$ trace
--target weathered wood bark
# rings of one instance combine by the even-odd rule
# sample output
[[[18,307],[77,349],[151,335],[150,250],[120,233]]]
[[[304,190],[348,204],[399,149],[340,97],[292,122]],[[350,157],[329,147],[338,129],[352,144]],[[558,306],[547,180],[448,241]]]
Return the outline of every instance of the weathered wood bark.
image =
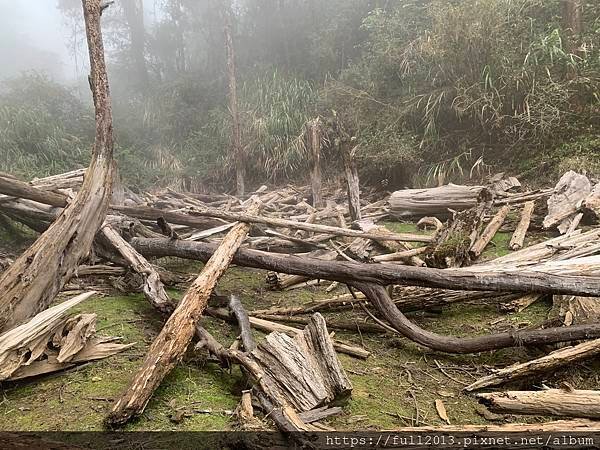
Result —
[[[563,367],[592,358],[600,353],[600,339],[588,341],[574,346],[562,348],[540,358],[523,363],[518,363],[505,368],[494,371],[493,373],[478,380],[464,388],[465,391],[472,391],[481,389],[492,386],[497,386],[515,380],[526,378],[530,378],[534,379],[539,376],[557,369]]]
[[[425,262],[418,256],[428,248],[419,249],[417,252],[407,244],[402,242],[379,240],[377,244],[387,250],[393,252],[392,254],[388,255],[374,256],[372,260],[379,261],[395,261],[403,259],[406,259],[409,264],[416,266],[426,266]],[[379,234],[383,237],[391,233],[392,232],[383,226],[378,226],[371,219],[357,220],[357,224],[361,231],[370,233]]]
[[[311,157],[311,177],[312,205],[316,208],[321,208],[324,204],[321,190],[322,188],[321,159],[321,126],[320,121],[318,118],[308,122],[307,131]]]
[[[502,207],[498,213],[491,220],[482,233],[472,246],[470,250],[471,255],[476,258],[482,254],[485,248],[491,241],[504,222],[511,208],[507,205]]]
[[[235,162],[236,182],[236,189],[237,195],[244,195],[245,191],[245,160],[244,151],[241,140],[241,127],[238,106],[235,49],[232,34],[232,18],[233,14],[231,2],[229,0],[224,2],[223,11],[224,30],[227,59],[227,69],[229,96],[229,106],[232,122],[232,134],[231,138],[232,150],[232,154]]]
[[[472,255],[470,250],[474,245],[477,240],[482,222],[484,217],[491,207],[490,199],[486,197],[486,201],[481,201],[475,207],[453,213],[450,223],[435,235],[435,241],[430,245],[431,249],[427,258],[429,265],[440,268],[451,267],[459,267],[470,264]],[[485,195],[489,191],[485,190],[481,192],[480,197],[483,200]]]
[[[192,284],[176,308],[151,346],[142,366],[134,376],[128,388],[115,403],[106,421],[107,425],[112,427],[125,424],[129,419],[142,413],[151,396],[162,380],[179,361],[187,348],[195,332],[195,327],[205,308],[209,297],[218,280],[228,267],[234,254],[246,237],[249,229],[249,224],[240,223],[233,228],[222,241],[219,247],[208,261],[196,279]],[[259,204],[255,202],[249,208],[249,213],[257,213]]]
[[[524,206],[521,213],[521,217],[519,222],[513,234],[509,244],[510,249],[515,250],[519,250],[523,248],[525,237],[529,228],[531,222],[531,218],[535,207],[535,201],[528,201]]]
[[[231,295],[228,307],[233,315],[234,315],[239,326],[242,343],[246,352],[252,352],[256,347],[256,343],[253,337],[249,317],[248,319],[248,314],[241,303],[240,298],[236,295]]]
[[[441,187],[426,189],[407,189],[393,192],[389,199],[392,215],[401,218],[414,216],[418,217],[425,216],[434,216],[440,218],[447,218],[452,216],[451,211],[461,211],[474,207],[478,202],[483,192],[488,190],[482,186],[465,186],[450,184]],[[489,197],[489,192],[484,196]]]
[[[577,325],[589,323],[597,323],[600,319],[600,298],[575,296],[555,295],[553,298],[553,306],[549,314],[549,319],[557,318],[566,326]]]
[[[0,193],[10,196],[15,197],[33,200],[45,204],[53,206],[64,207],[67,205],[67,196],[63,194],[41,189],[19,180],[0,176]]]
[[[143,291],[146,297],[156,309],[165,314],[171,313],[173,309],[172,304],[165,290],[159,274],[156,268],[150,264],[147,260],[131,247],[111,225],[106,224],[102,227],[101,232],[105,238],[109,241],[118,253],[129,263],[133,270],[141,275],[144,280]]]
[[[471,433],[504,432],[534,433],[563,432],[567,430],[574,433],[579,432],[587,433],[600,431],[600,422],[592,420],[581,419],[577,420],[560,420],[543,423],[530,424],[516,423],[497,425],[490,424],[478,425],[454,425],[432,426],[406,427],[399,427],[394,429],[394,432],[427,433]],[[510,446],[501,446],[504,448],[525,448],[519,440],[518,445]],[[539,448],[539,444],[534,444],[531,448]],[[487,448],[498,448],[496,446]]]
[[[45,233],[0,276],[0,329],[7,329],[21,323],[47,307],[71,276],[82,258],[89,252],[95,235],[105,216],[110,198],[113,179],[113,147],[111,106],[100,24],[101,0],[83,0],[83,7],[91,68],[91,79],[96,117],[96,130],[91,162],[83,184],[77,196]]]
[[[573,171],[569,171],[563,175],[555,187],[552,196],[547,200],[548,209],[548,213],[543,222],[543,228],[548,229],[558,225],[559,231],[563,234],[567,231],[571,223],[571,217],[578,212],[586,198],[590,195],[592,188],[589,179],[584,175],[579,174]]]
[[[357,147],[350,149],[350,142],[345,140],[340,143],[340,148],[343,160],[347,186],[347,190],[349,213],[352,221],[361,220],[360,189],[359,178],[354,156]]]
[[[540,391],[516,391],[485,393],[477,394],[481,402],[494,412],[499,412],[519,414],[547,415],[597,419],[600,419],[600,391],[588,390],[571,390],[548,389]]]
[[[245,213],[239,213],[210,208],[196,208],[191,215],[171,212],[167,212],[154,208],[138,207],[114,206],[113,209],[129,216],[151,220],[156,220],[162,216],[171,223],[193,226],[206,226],[206,220],[201,217],[209,217],[248,223],[259,223],[277,227],[303,230],[339,236],[359,237],[367,239],[382,240],[381,234],[365,233],[354,230],[325,225],[302,222],[278,218],[253,215]],[[432,238],[426,235],[403,233],[392,233],[385,236],[385,240],[394,241],[417,242],[430,242]]]
[[[322,261],[318,259],[293,255],[279,255],[255,250],[239,249],[234,256],[233,261],[236,265],[256,268],[340,282],[344,284],[358,282],[373,282],[385,285],[397,284],[461,290],[502,291],[550,293],[561,293],[586,296],[598,295],[600,291],[600,281],[592,276],[558,275],[517,268],[515,270],[482,268],[482,270],[473,270],[476,266],[465,269],[440,269],[395,265],[364,264],[341,261]],[[157,239],[135,238],[130,242],[137,251],[146,256],[175,256],[188,259],[207,261],[217,248],[215,244]]]
[[[382,255],[377,255],[372,258],[374,261],[381,262],[385,262],[406,260],[410,260],[415,257],[424,253],[428,250],[427,247],[416,248]],[[418,266],[423,266],[426,264],[418,264]]]
[[[71,367],[77,363],[107,357],[131,347],[131,345],[106,344],[107,340],[93,337],[95,330],[96,314],[80,314],[71,318],[66,316],[71,308],[94,295],[94,291],[85,293],[63,302],[38,314],[28,322],[14,328],[0,336],[0,380],[15,380],[65,369]]]

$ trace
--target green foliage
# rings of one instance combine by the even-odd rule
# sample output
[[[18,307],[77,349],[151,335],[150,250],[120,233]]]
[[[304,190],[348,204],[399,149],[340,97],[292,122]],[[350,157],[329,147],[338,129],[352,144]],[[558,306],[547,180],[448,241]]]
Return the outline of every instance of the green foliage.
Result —
[[[32,73],[6,82],[0,94],[0,170],[19,174],[27,177],[45,175],[87,165],[93,133],[93,120],[87,108],[67,89],[40,75]]]

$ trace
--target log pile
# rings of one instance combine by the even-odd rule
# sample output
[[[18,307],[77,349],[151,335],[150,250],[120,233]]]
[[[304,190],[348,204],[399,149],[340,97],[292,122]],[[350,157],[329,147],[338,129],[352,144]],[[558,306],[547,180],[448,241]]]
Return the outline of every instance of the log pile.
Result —
[[[143,412],[154,392],[196,337],[196,349],[206,349],[222,366],[239,365],[252,388],[243,394],[236,415],[249,430],[256,426],[251,397],[283,432],[326,430],[319,420],[341,411],[331,404],[349,397],[353,388],[337,353],[367,359],[370,352],[329,335],[331,329],[403,337],[431,350],[452,353],[476,353],[511,347],[535,347],[574,343],[542,358],[501,369],[465,387],[467,392],[537,375],[599,354],[600,228],[579,229],[583,224],[598,224],[600,188],[583,175],[569,171],[553,189],[526,190],[515,177],[496,176],[477,186],[448,185],[430,189],[405,189],[388,195],[361,188],[351,139],[336,140],[345,171],[345,185],[323,185],[319,163],[323,129],[318,118],[309,123],[306,136],[311,156],[311,183],[307,186],[260,187],[248,195],[178,192],[168,189],[137,193],[118,183],[112,156],[112,115],[100,27],[103,6],[99,0],[83,0],[91,67],[90,81],[96,112],[96,134],[90,167],[27,182],[0,173],[0,217],[4,223],[18,222],[42,235],[23,255],[0,256],[0,380],[13,380],[65,369],[80,363],[113,355],[132,346],[95,336],[95,314],[67,315],[68,310],[93,294],[88,292],[50,307],[59,293],[68,294],[84,276],[97,280],[136,275],[127,288],[140,291],[166,321],[126,390],[116,399],[105,424],[118,428]],[[473,337],[447,336],[424,329],[409,318],[408,312],[438,309],[457,302],[496,303],[504,310],[519,310],[545,296],[553,296],[562,326],[524,328]],[[283,290],[308,286],[329,291],[346,288],[330,298],[291,307],[276,306],[247,312],[236,294],[225,303],[215,290],[218,280],[231,265],[266,270],[269,287]],[[482,401],[499,411],[599,419],[597,391],[571,390],[548,390],[479,394]],[[164,286],[179,278],[157,265],[160,257],[178,257],[206,262],[177,306],[170,298]],[[201,320],[204,314],[233,323],[239,330],[239,343],[227,349],[204,328]],[[505,256],[491,259],[487,252],[500,230],[513,233]],[[393,231],[381,222],[395,218],[421,219],[412,232]],[[561,235],[530,245],[528,230],[556,228]],[[360,313],[352,320],[324,317],[321,313],[353,308]],[[270,334],[256,342],[253,330]]]

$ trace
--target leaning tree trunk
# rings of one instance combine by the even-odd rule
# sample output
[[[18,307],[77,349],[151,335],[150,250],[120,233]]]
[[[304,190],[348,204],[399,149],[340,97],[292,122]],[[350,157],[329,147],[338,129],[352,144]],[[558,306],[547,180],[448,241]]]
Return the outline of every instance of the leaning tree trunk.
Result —
[[[82,258],[88,254],[97,230],[104,220],[111,194],[114,168],[111,106],[100,24],[101,8],[101,0],[83,0],[83,7],[91,67],[90,83],[92,88],[95,110],[96,130],[91,162],[81,189],[76,197],[44,234],[0,276],[0,329],[7,329],[19,324],[47,307],[73,273]]]
[[[229,105],[232,118],[232,149],[235,160],[236,174],[236,185],[237,195],[243,195],[245,190],[245,167],[244,154],[241,141],[241,131],[237,97],[237,87],[234,45],[232,35],[232,16],[231,3],[227,3],[223,12],[224,22],[224,29],[226,44],[228,81],[229,85]]]

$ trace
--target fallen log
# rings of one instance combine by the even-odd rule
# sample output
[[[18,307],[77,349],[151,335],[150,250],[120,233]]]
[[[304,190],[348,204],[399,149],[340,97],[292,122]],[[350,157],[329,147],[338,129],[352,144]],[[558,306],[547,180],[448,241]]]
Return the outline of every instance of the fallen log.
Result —
[[[242,248],[237,251],[232,260],[236,265],[340,282],[345,284],[357,282],[373,282],[385,285],[396,284],[459,290],[499,291],[520,292],[559,293],[587,296],[597,296],[600,292],[600,280],[591,276],[557,275],[518,268],[514,270],[498,269],[487,267],[474,271],[475,266],[465,269],[440,269],[395,265],[365,264],[342,261],[324,261],[314,258],[291,255],[280,255]],[[194,260],[207,261],[216,249],[216,244],[182,241],[171,241],[163,239],[133,238],[131,244],[142,255],[155,257],[174,256]]]
[[[531,220],[532,215],[535,207],[535,201],[528,201],[524,206],[521,213],[521,217],[519,222],[515,230],[509,243],[509,248],[512,250],[519,250],[523,248],[525,237],[529,228]]]
[[[260,223],[275,227],[295,229],[338,236],[360,237],[366,239],[381,240],[382,236],[377,234],[365,233],[355,230],[340,228],[332,226],[302,222],[278,218],[231,212],[212,208],[196,208],[188,214],[164,211],[160,209],[144,207],[131,207],[114,205],[113,209],[131,217],[142,218],[149,220],[156,220],[161,216],[171,223],[200,227],[206,227],[206,218],[212,218],[249,223]],[[411,242],[430,242],[432,238],[427,235],[423,235],[407,233],[393,233],[385,236],[385,240]]]
[[[482,197],[489,197],[490,195],[485,186],[465,186],[451,184],[440,187],[427,189],[407,189],[393,192],[389,199],[392,215],[399,218],[413,217],[432,216],[440,218],[447,218],[452,215],[451,211],[462,211],[474,207]]]
[[[504,222],[510,210],[510,206],[503,206],[497,214],[491,220],[482,233],[471,247],[470,250],[472,257],[476,258],[480,256],[486,247],[491,241]]]
[[[91,163],[81,189],[75,198],[46,232],[5,271],[0,276],[0,330],[6,330],[23,322],[48,306],[72,275],[81,260],[90,250],[95,235],[104,219],[110,198],[114,172],[111,104],[100,24],[101,0],[84,0],[83,5],[83,12],[85,20],[91,70],[90,79],[94,102],[96,122],[95,141],[93,146]]]
[[[492,386],[497,386],[509,382],[525,378],[534,378],[540,375],[574,363],[592,358],[600,353],[600,338],[570,347],[562,348],[540,358],[523,363],[518,363],[505,368],[496,370],[490,375],[483,377],[463,389],[466,391],[473,391]]]
[[[572,390],[548,389],[540,391],[514,391],[485,393],[477,394],[477,398],[493,412],[520,414],[547,415],[596,419],[600,419],[600,391],[588,390]]]
[[[68,203],[68,197],[64,194],[40,189],[22,181],[16,179],[12,179],[0,176],[0,193],[13,197],[29,199],[44,204],[60,207],[65,207]]]
[[[134,271],[140,274],[144,278],[143,291],[146,297],[154,307],[162,313],[167,314],[171,313],[173,309],[172,304],[165,290],[159,274],[156,268],[150,264],[147,260],[131,247],[112,226],[106,224],[101,228],[101,233],[122,257],[127,261]]]
[[[256,347],[256,343],[252,334],[251,326],[248,314],[241,303],[240,298],[236,295],[231,295],[228,307],[233,315],[234,315],[239,326],[242,343],[246,352],[252,352]]]
[[[182,357],[194,334],[196,324],[204,311],[209,297],[218,280],[228,267],[234,254],[246,237],[250,227],[250,224],[240,223],[231,229],[190,287],[152,344],[142,366],[134,376],[128,388],[116,401],[105,421],[107,426],[112,427],[123,425],[131,418],[142,413],[153,393],[163,379]],[[259,204],[253,200],[248,212],[253,213],[258,211]]]
[[[404,336],[420,344],[432,349],[449,353],[472,353],[493,350],[510,347],[532,346],[600,337],[600,324],[594,324],[570,327],[550,328],[538,330],[520,330],[483,336],[459,338],[433,333],[423,329],[412,323],[396,306],[383,286],[370,283],[353,283],[354,287],[362,291],[390,324]]]

